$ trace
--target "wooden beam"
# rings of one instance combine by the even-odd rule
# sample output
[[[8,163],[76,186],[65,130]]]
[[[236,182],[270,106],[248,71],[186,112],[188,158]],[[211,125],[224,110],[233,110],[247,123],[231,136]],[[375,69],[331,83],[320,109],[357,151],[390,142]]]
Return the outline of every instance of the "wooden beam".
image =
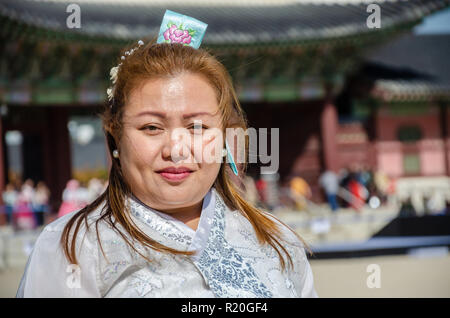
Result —
[[[324,168],[331,171],[338,172],[339,166],[339,161],[336,136],[338,131],[338,117],[337,110],[331,98],[326,98],[325,101],[320,120],[321,127],[322,145]]]

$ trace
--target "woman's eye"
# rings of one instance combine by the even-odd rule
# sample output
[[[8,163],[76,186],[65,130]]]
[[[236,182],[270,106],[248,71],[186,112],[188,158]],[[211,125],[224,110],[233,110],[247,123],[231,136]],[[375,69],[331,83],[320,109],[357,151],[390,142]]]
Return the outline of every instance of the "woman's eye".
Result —
[[[146,126],[142,129],[147,130],[154,132],[160,130],[160,128],[156,126],[152,125],[148,125],[150,126]]]
[[[192,129],[196,132],[198,132],[202,130],[207,128],[207,127],[201,124],[197,124],[193,125],[189,128]]]

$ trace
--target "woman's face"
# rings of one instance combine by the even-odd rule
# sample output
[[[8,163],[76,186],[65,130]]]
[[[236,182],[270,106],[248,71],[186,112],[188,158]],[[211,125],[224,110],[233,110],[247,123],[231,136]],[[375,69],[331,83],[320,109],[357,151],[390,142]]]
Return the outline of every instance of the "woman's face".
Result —
[[[184,73],[174,77],[150,79],[131,92],[124,110],[123,123],[123,131],[118,148],[123,175],[133,194],[150,207],[161,211],[192,206],[200,202],[212,186],[220,169],[221,151],[223,147],[221,120],[217,98],[214,89],[205,78],[198,74]]]

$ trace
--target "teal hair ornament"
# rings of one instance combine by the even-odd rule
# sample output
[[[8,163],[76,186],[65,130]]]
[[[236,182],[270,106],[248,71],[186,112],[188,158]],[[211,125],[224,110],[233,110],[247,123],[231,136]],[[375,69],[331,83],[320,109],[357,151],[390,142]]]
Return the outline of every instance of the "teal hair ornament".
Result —
[[[163,19],[158,36],[157,43],[180,43],[187,46],[191,46],[197,49],[199,48],[208,25],[194,18],[174,12],[170,10],[166,10]]]
[[[228,162],[233,172],[237,177],[238,173],[237,167],[233,158],[232,153],[226,140],[225,141],[226,148],[227,154]]]

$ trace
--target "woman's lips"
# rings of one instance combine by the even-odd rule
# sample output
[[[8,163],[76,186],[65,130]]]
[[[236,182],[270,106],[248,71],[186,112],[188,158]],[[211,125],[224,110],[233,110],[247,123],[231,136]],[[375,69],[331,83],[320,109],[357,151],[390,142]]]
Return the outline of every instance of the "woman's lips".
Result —
[[[181,181],[187,178],[193,171],[189,169],[184,167],[178,168],[170,167],[156,172],[159,174],[164,178],[169,181]]]
[[[159,174],[166,179],[172,181],[179,181],[183,180],[188,177],[191,173],[191,172],[174,173],[164,172],[160,172]]]

